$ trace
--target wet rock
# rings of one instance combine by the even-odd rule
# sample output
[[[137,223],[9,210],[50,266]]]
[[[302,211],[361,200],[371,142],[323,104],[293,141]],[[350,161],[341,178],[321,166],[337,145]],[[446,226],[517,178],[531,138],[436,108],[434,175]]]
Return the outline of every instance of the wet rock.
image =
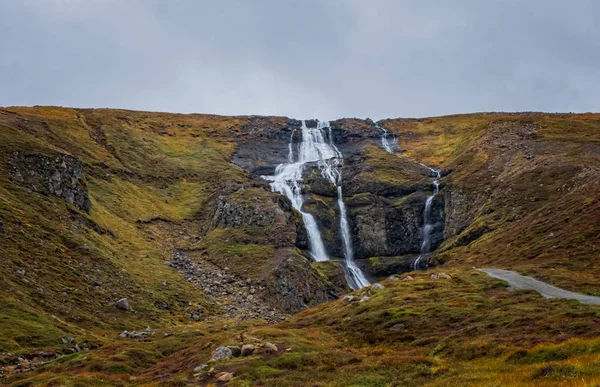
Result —
[[[118,309],[125,311],[129,311],[130,310],[130,306],[127,298],[122,298],[118,300],[115,305],[117,309]]]
[[[212,353],[211,360],[215,361],[228,359],[232,357],[233,355],[232,351],[229,347],[221,346],[223,347],[219,347]]]

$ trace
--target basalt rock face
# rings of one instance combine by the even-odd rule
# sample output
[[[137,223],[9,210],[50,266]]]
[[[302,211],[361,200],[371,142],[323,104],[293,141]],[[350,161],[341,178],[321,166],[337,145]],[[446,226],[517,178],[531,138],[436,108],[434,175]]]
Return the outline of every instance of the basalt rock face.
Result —
[[[422,240],[423,212],[427,198],[431,194],[433,177],[430,170],[405,157],[386,153],[380,146],[381,129],[371,120],[342,119],[330,122],[330,134],[333,142],[343,155],[341,169],[344,200],[348,208],[348,219],[352,235],[355,259],[365,259],[371,257],[394,257],[404,255],[419,255]],[[322,175],[318,164],[307,164],[303,177],[302,191],[306,196],[303,210],[311,213],[317,222],[328,253],[331,257],[344,257],[343,246],[341,238],[337,187]],[[277,165],[287,161],[290,143],[293,148],[301,140],[300,121],[287,119],[283,128],[266,125],[260,140],[240,141],[233,162],[253,173],[269,175],[273,174]],[[432,250],[436,248],[443,240],[445,200],[442,192],[432,201],[432,219],[434,226],[430,236]],[[304,241],[301,248],[307,248],[306,238],[296,237],[296,246],[300,247],[299,241]],[[304,122],[308,128],[317,127],[318,121],[308,120]],[[387,265],[399,269],[405,266],[401,265]]]
[[[54,195],[63,198],[67,203],[71,204],[84,211],[89,212],[91,208],[91,204],[85,183],[83,173],[83,165],[80,161],[73,157],[65,154],[60,154],[52,158],[41,155],[27,155],[17,151],[13,153],[11,162],[12,166],[12,174],[14,179],[34,192],[38,192],[47,195]]]
[[[354,234],[355,255],[357,259],[381,256],[396,256],[408,254],[418,254],[422,240],[423,212],[428,193],[424,192],[418,192],[395,201],[370,194],[362,194],[356,195],[347,202],[350,211]],[[431,233],[431,244],[434,249],[440,244],[443,238],[444,218],[444,199],[438,196],[432,201],[432,220],[435,225]]]
[[[239,190],[228,196],[220,196],[213,219],[213,227],[234,228],[246,227],[269,228],[270,232],[267,235],[268,242],[280,246],[295,244],[298,233],[297,228],[303,228],[301,216],[294,211],[288,199],[281,195],[266,193],[262,188]]]

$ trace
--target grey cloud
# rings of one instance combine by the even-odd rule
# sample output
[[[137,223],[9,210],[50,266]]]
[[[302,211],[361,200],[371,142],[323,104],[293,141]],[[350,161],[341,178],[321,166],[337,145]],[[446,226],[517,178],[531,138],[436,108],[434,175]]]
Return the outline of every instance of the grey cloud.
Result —
[[[490,0],[420,1],[378,0],[225,0],[221,1],[147,0],[8,0],[0,4],[0,106],[44,104],[90,107],[118,107],[144,110],[233,114],[270,114],[331,119],[344,116],[372,117],[425,116],[474,111],[506,110],[597,111],[600,98],[596,85],[600,79],[600,4],[593,1]]]

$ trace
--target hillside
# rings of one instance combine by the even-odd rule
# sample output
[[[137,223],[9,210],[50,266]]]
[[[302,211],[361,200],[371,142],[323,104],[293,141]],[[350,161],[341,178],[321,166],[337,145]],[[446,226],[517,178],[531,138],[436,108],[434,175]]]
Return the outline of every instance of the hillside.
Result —
[[[286,195],[274,193],[264,176],[275,176],[291,155],[302,154],[305,128],[321,128],[320,123],[280,117],[189,115],[104,109],[73,109],[54,107],[0,108],[0,241],[2,262],[0,273],[0,382],[18,385],[192,385],[216,383],[218,372],[234,372],[230,385],[478,385],[537,384],[591,385],[600,382],[600,307],[563,300],[546,300],[533,291],[513,291],[472,267],[507,268],[582,294],[600,295],[600,114],[486,113],[415,119],[360,120],[342,119],[330,122],[325,133],[342,161],[331,168],[341,176],[335,184],[327,180],[322,162],[307,161],[302,176],[303,205],[300,210]],[[346,242],[339,220],[347,217],[354,261],[370,282],[382,281],[383,288],[350,289]],[[256,345],[252,355],[217,361],[200,370],[218,346]],[[314,218],[330,260],[315,262],[306,213]],[[423,251],[423,228],[430,223],[428,251]],[[387,153],[381,140],[396,140],[399,145]],[[423,256],[421,270],[413,271],[416,257]],[[439,182],[439,193],[433,195],[433,181]],[[423,219],[429,201],[429,220]],[[138,333],[119,337],[124,330]]]

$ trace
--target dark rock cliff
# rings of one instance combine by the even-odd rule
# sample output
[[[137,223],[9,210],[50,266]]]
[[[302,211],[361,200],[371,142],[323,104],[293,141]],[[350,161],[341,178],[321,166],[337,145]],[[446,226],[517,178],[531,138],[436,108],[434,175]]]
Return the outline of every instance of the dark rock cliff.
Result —
[[[433,177],[429,169],[399,154],[387,154],[380,146],[381,130],[371,120],[341,119],[330,122],[332,140],[344,156],[342,168],[342,187],[348,213],[356,259],[375,257],[415,256],[419,254],[422,239],[423,213],[427,197],[431,195]],[[300,120],[286,119],[284,124],[276,126],[271,123],[251,120],[252,130],[249,136],[238,142],[238,147],[232,162],[256,175],[272,175],[277,165],[287,161],[290,141],[294,144],[301,141]],[[330,257],[343,258],[343,250],[339,226],[339,212],[336,187],[323,177],[317,165],[308,164],[304,174],[303,192],[307,197],[303,208],[315,217]],[[431,245],[433,250],[444,240],[445,194],[443,188],[432,204],[432,219],[434,226],[431,234]],[[318,120],[306,120],[307,127],[316,127]],[[401,270],[402,265],[395,265],[396,270]]]
[[[89,212],[91,208],[91,203],[88,196],[88,191],[84,181],[83,170],[83,164],[75,158],[69,155],[61,154],[51,158],[46,156],[31,154],[26,155],[17,151],[13,153],[11,162],[12,166],[12,174],[15,180],[22,184],[31,190],[37,192],[47,195],[54,195],[62,198],[68,203],[73,205],[82,210]]]

